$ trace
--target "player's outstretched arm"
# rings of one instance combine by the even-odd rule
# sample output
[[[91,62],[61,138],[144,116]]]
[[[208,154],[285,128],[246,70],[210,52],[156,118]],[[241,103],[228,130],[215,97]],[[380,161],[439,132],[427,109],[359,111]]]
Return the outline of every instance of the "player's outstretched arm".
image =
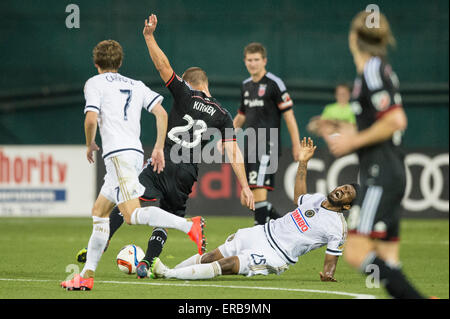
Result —
[[[227,141],[223,143],[227,155],[238,180],[242,188],[241,195],[241,204],[254,211],[255,206],[253,194],[249,188],[245,169],[243,157],[238,145],[236,141]]]
[[[166,110],[163,108],[161,104],[157,104],[157,105],[153,107],[151,112],[155,115],[156,119],[157,133],[157,137],[155,145],[151,156],[152,160],[151,165],[153,166],[153,170],[159,174],[164,169],[165,165],[164,153],[163,149],[166,135],[168,122],[168,118]]]
[[[166,55],[164,53],[159,47],[154,37],[154,32],[156,28],[157,23],[157,19],[156,15],[152,14],[145,21],[145,25],[143,31],[144,38],[151,58],[163,81],[166,83],[169,81],[173,74],[173,70]]]
[[[294,194],[294,202],[297,206],[299,196],[307,193],[306,179],[307,171],[307,164],[314,154],[316,147],[313,143],[312,139],[308,137],[308,141],[305,136],[300,143],[299,160],[299,164],[297,172],[295,181]]]
[[[87,150],[86,153],[87,159],[89,163],[94,163],[94,159],[93,152],[99,150],[99,147],[96,145],[95,140],[96,133],[97,129],[97,121],[98,113],[89,111],[86,113],[84,127],[85,125],[85,133]]]
[[[337,281],[334,277],[335,272],[339,256],[332,255],[328,254],[325,254],[325,259],[324,263],[323,272],[319,273],[321,281],[330,281],[335,282]]]

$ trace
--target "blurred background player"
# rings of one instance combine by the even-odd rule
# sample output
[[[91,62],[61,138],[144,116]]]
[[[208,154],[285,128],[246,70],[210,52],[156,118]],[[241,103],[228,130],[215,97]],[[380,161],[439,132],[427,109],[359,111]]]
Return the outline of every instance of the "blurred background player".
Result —
[[[288,269],[289,265],[295,264],[300,256],[320,247],[327,245],[323,269],[319,274],[322,281],[337,281],[334,277],[339,256],[342,255],[342,249],[347,233],[347,226],[342,212],[350,209],[360,187],[356,184],[347,184],[338,187],[326,196],[318,193],[314,194],[307,194],[306,184],[307,164],[312,157],[316,148],[310,138],[304,138],[301,143],[302,147],[298,155],[299,163],[295,181],[294,198],[297,209],[276,220],[270,220],[265,224],[239,230],[227,238],[226,242],[214,250],[201,256],[197,254],[180,263],[173,269],[168,268],[156,257],[152,265],[152,274],[156,277],[184,279],[208,279],[220,275],[234,275],[239,274],[249,276],[257,275],[280,274]]]
[[[307,125],[307,130],[315,135],[323,137],[323,136],[335,134],[347,129],[354,129],[356,124],[355,116],[350,106],[349,100],[350,102],[351,88],[346,84],[342,83],[337,85],[335,89],[335,97],[336,101],[333,103],[325,106],[320,116],[313,117]]]
[[[230,160],[233,169],[242,188],[241,197],[246,207],[253,210],[254,206],[253,195],[248,185],[242,155],[236,142],[231,114],[209,93],[207,74],[200,68],[196,67],[188,68],[180,79],[174,72],[166,56],[159,47],[153,35],[157,24],[157,19],[156,15],[151,15],[145,23],[143,34],[152,60],[162,79],[174,98],[174,103],[169,115],[168,132],[164,151],[166,163],[163,173],[157,174],[148,164],[139,176],[140,183],[146,188],[141,200],[159,199],[161,208],[175,215],[184,217],[186,210],[186,202],[198,175],[198,166],[196,160],[202,149],[210,140],[203,137],[207,130],[220,130],[223,145]],[[148,276],[148,270],[154,257],[159,256],[167,239],[167,233],[163,227],[155,228],[149,240],[146,255],[138,265],[136,271],[138,278],[144,278]],[[116,207],[112,213],[110,238],[124,221]],[[205,238],[199,247],[198,253],[203,254],[206,243]]]
[[[388,21],[380,12],[379,27],[368,28],[366,22],[370,13],[364,11],[357,14],[352,21],[349,36],[349,47],[353,57],[357,72],[353,90],[351,104],[357,120],[357,130],[344,132],[339,136],[326,138],[331,152],[338,157],[356,151],[359,157],[360,173],[362,192],[358,199],[358,205],[353,208],[349,217],[349,235],[346,247],[345,259],[354,267],[367,274],[369,265],[376,265],[379,270],[379,280],[393,298],[424,298],[406,279],[400,268],[399,251],[400,204],[404,194],[406,183],[404,157],[401,147],[403,131],[407,128],[407,118],[402,106],[402,100],[398,90],[399,86],[398,78],[386,60],[388,46],[395,43]]]
[[[280,129],[282,116],[285,120],[291,138],[293,159],[297,162],[300,145],[299,132],[293,109],[293,103],[282,80],[273,74],[266,71],[267,59],[267,53],[265,47],[259,43],[250,43],[244,49],[244,63],[251,77],[243,81],[241,89],[241,104],[233,123],[237,130],[245,125],[246,129],[252,129],[256,134],[256,143],[246,143],[244,156],[249,184],[253,192],[255,201],[255,224],[261,225],[267,222],[269,218],[276,218],[280,217],[271,203],[267,201],[268,197],[268,190],[273,190],[275,175],[266,173],[267,168],[275,156],[281,156]],[[270,128],[278,130],[278,137],[276,141],[270,140]],[[257,154],[256,163],[249,159],[249,154]],[[274,146],[270,143],[278,143],[278,154],[273,153]],[[266,150],[265,154],[259,154],[259,149],[264,146]],[[263,129],[266,135],[262,135],[258,129]]]
[[[128,224],[145,224],[155,226],[173,227],[187,233],[195,232],[195,237],[201,237],[202,231],[199,222],[191,222],[155,207],[140,208],[139,198],[144,192],[144,186],[140,184],[138,176],[142,169],[144,157],[140,137],[140,121],[142,108],[155,115],[157,127],[157,140],[151,156],[153,171],[160,173],[165,167],[163,148],[167,126],[167,113],[161,105],[162,96],[152,91],[141,82],[121,75],[117,72],[122,63],[123,51],[119,43],[112,40],[106,40],[97,44],[93,51],[94,64],[99,74],[91,78],[86,82],[84,92],[86,101],[85,110],[85,131],[87,150],[87,158],[90,163],[94,162],[93,152],[99,150],[95,142],[95,138],[98,124],[102,141],[103,157],[105,162],[106,172],[103,185],[92,210],[93,222],[93,230],[89,240],[85,265],[80,274],[76,274],[73,279],[62,282],[61,287],[71,290],[89,290],[93,288],[95,270],[108,241],[110,226],[109,215],[116,204]]]

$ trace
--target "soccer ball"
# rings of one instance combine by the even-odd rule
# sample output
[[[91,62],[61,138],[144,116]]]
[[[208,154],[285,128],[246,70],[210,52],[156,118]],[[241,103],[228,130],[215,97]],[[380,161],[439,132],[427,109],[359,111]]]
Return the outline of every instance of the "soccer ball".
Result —
[[[130,244],[123,247],[119,252],[116,259],[118,268],[123,272],[127,274],[134,274],[136,271],[136,267],[141,260],[146,256],[144,252],[138,245]]]

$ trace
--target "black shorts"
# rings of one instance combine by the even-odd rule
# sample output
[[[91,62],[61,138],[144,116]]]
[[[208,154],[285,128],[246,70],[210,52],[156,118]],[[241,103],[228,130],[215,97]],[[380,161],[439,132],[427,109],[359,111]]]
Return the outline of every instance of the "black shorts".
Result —
[[[406,184],[406,177],[403,165],[395,165],[392,167],[382,166],[378,166],[379,175],[375,177],[366,175],[361,169],[361,191],[357,200],[357,204],[352,207],[348,220],[349,233],[364,235],[374,239],[378,239],[388,241],[395,241],[399,240],[401,202],[404,195]]]
[[[159,199],[159,204],[160,208],[181,217],[185,217],[186,202],[197,178],[197,170],[191,164],[176,164],[166,159],[165,168],[161,173],[153,172],[153,168],[150,164],[143,170],[139,176],[139,182],[145,187],[145,191],[140,200],[149,201]]]
[[[264,188],[270,191],[274,190],[275,182],[275,174],[268,174],[267,169],[270,164],[270,159],[268,155],[263,155],[260,160],[257,160],[256,163],[245,163],[245,167],[249,186],[251,189],[260,188]]]

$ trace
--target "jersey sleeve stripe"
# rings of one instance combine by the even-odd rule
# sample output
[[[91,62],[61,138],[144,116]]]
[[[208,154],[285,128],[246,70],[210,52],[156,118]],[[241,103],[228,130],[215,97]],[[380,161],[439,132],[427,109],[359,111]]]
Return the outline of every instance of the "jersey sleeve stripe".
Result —
[[[278,77],[269,72],[265,75],[276,83],[280,90],[280,92],[282,92],[286,91],[286,87],[283,81]]]
[[[175,73],[174,71],[170,79],[168,79],[170,80],[166,82],[165,86],[168,87],[171,83],[175,77]]]
[[[162,98],[162,96],[158,94],[148,105],[146,108],[146,110],[150,112],[151,111],[150,109],[154,106],[152,105],[157,103],[155,102],[158,98]]]
[[[370,91],[373,91],[382,88],[383,84],[381,77],[380,71],[381,59],[377,57],[374,57],[367,62],[365,66],[364,75],[367,85]]]
[[[245,112],[241,111],[243,110],[238,109],[238,113],[242,115],[245,115]]]
[[[326,253],[333,255],[342,255],[342,251],[336,250],[332,250],[327,248],[326,251]]]
[[[293,101],[291,100],[288,101],[279,103],[278,106],[280,110],[284,110],[293,106]]]
[[[236,138],[231,138],[233,139],[222,139],[222,142],[236,141]]]
[[[100,108],[92,105],[89,105],[85,107],[84,112],[85,114],[88,111],[93,111],[98,113],[100,112]]]

